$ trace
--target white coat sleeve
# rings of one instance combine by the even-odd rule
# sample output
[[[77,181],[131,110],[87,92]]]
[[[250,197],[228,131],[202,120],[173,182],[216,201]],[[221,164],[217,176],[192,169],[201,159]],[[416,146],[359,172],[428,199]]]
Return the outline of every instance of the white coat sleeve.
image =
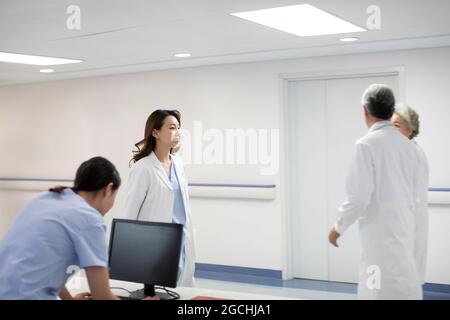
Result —
[[[147,169],[143,166],[134,166],[131,170],[129,175],[127,191],[126,196],[126,219],[138,220],[140,211],[147,195],[150,187],[150,175]]]
[[[339,234],[343,234],[355,221],[364,216],[365,213],[370,201],[374,187],[374,173],[373,160],[368,146],[364,143],[358,142],[356,145],[356,149],[352,160],[350,170],[346,182],[346,199],[338,210],[337,220],[334,226],[336,230]]]

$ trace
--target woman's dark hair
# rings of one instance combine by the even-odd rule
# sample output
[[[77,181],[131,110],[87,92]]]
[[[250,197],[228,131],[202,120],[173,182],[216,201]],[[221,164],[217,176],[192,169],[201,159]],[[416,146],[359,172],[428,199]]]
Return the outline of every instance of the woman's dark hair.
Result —
[[[169,116],[174,116],[178,121],[181,126],[181,115],[179,111],[175,110],[164,110],[160,109],[151,113],[146,122],[145,130],[144,135],[144,139],[140,141],[135,144],[137,150],[133,151],[134,155],[130,162],[136,162],[142,158],[148,156],[155,149],[156,145],[156,140],[153,136],[153,130],[160,130],[164,123],[164,120]],[[172,148],[171,151],[172,154]]]
[[[394,113],[395,109],[396,100],[393,91],[388,86],[379,84],[375,84],[370,86],[366,91],[363,97],[363,104],[365,104],[369,113],[376,118],[386,120],[390,120]]]
[[[72,188],[74,192],[83,191],[89,191],[87,192],[97,191],[105,187],[110,183],[114,183],[112,189],[116,190],[120,187],[121,181],[119,173],[113,164],[108,160],[102,157],[94,157],[82,163],[77,170],[73,188]],[[49,189],[49,191],[60,193],[68,187],[58,186],[57,187]]]

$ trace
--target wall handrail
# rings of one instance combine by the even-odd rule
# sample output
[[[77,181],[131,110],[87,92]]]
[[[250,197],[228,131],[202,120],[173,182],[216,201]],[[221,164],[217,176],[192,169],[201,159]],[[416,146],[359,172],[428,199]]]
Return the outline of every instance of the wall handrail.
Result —
[[[217,187],[224,188],[222,187],[237,188],[263,188],[265,189],[276,188],[276,184],[237,184],[229,183],[231,184],[221,183],[188,183],[189,186],[196,187]],[[26,181],[35,182],[66,182],[73,183],[74,180],[70,179],[63,179],[41,178],[27,178],[5,177],[0,177],[0,181],[11,181],[28,182]]]
[[[431,192],[450,192],[450,188],[446,187],[430,187],[429,190]]]
[[[276,184],[237,184],[229,183],[231,184],[221,183],[190,183],[187,185],[194,187],[219,187],[242,188],[276,188]],[[28,181],[33,182],[67,182],[71,183],[75,180],[70,179],[36,178],[27,178],[5,177],[0,177],[0,181],[19,181],[24,182]],[[430,187],[429,190],[431,192],[450,192],[450,187]]]
[[[271,184],[267,185],[251,184],[223,184],[205,183],[189,183],[189,186],[198,187],[220,187],[239,188],[275,188],[276,186],[277,185]]]
[[[188,184],[190,197],[197,198],[220,198],[241,199],[264,200],[271,200],[275,199],[277,189],[275,184],[249,184],[227,183],[203,183],[193,182]],[[41,190],[48,189],[49,183],[73,184],[73,180],[69,179],[34,178],[1,177],[0,178],[0,189],[6,183],[10,189],[11,185],[22,190]],[[45,182],[45,187],[41,184]]]

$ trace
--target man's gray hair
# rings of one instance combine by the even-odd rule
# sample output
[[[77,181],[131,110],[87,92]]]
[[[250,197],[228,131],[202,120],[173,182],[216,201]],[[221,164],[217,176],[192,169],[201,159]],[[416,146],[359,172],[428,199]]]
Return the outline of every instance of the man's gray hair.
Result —
[[[419,135],[420,131],[420,125],[419,116],[417,112],[408,105],[404,103],[400,103],[395,106],[395,113],[404,121],[406,125],[412,132],[411,139]]]
[[[392,116],[394,112],[395,108],[395,97],[393,92],[391,88],[386,85],[382,84],[371,84],[365,91],[362,97],[362,104],[367,110],[371,115],[377,118],[385,120],[389,120]]]

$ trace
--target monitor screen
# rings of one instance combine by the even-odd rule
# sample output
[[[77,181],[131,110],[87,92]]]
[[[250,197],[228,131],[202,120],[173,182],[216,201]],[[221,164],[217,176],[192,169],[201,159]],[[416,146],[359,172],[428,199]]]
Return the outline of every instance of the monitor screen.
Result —
[[[109,258],[110,278],[113,279],[141,283],[150,286],[158,285],[175,288],[177,283],[180,256],[181,250],[183,231],[183,227],[181,224],[148,222],[119,219],[113,219],[110,239]]]

